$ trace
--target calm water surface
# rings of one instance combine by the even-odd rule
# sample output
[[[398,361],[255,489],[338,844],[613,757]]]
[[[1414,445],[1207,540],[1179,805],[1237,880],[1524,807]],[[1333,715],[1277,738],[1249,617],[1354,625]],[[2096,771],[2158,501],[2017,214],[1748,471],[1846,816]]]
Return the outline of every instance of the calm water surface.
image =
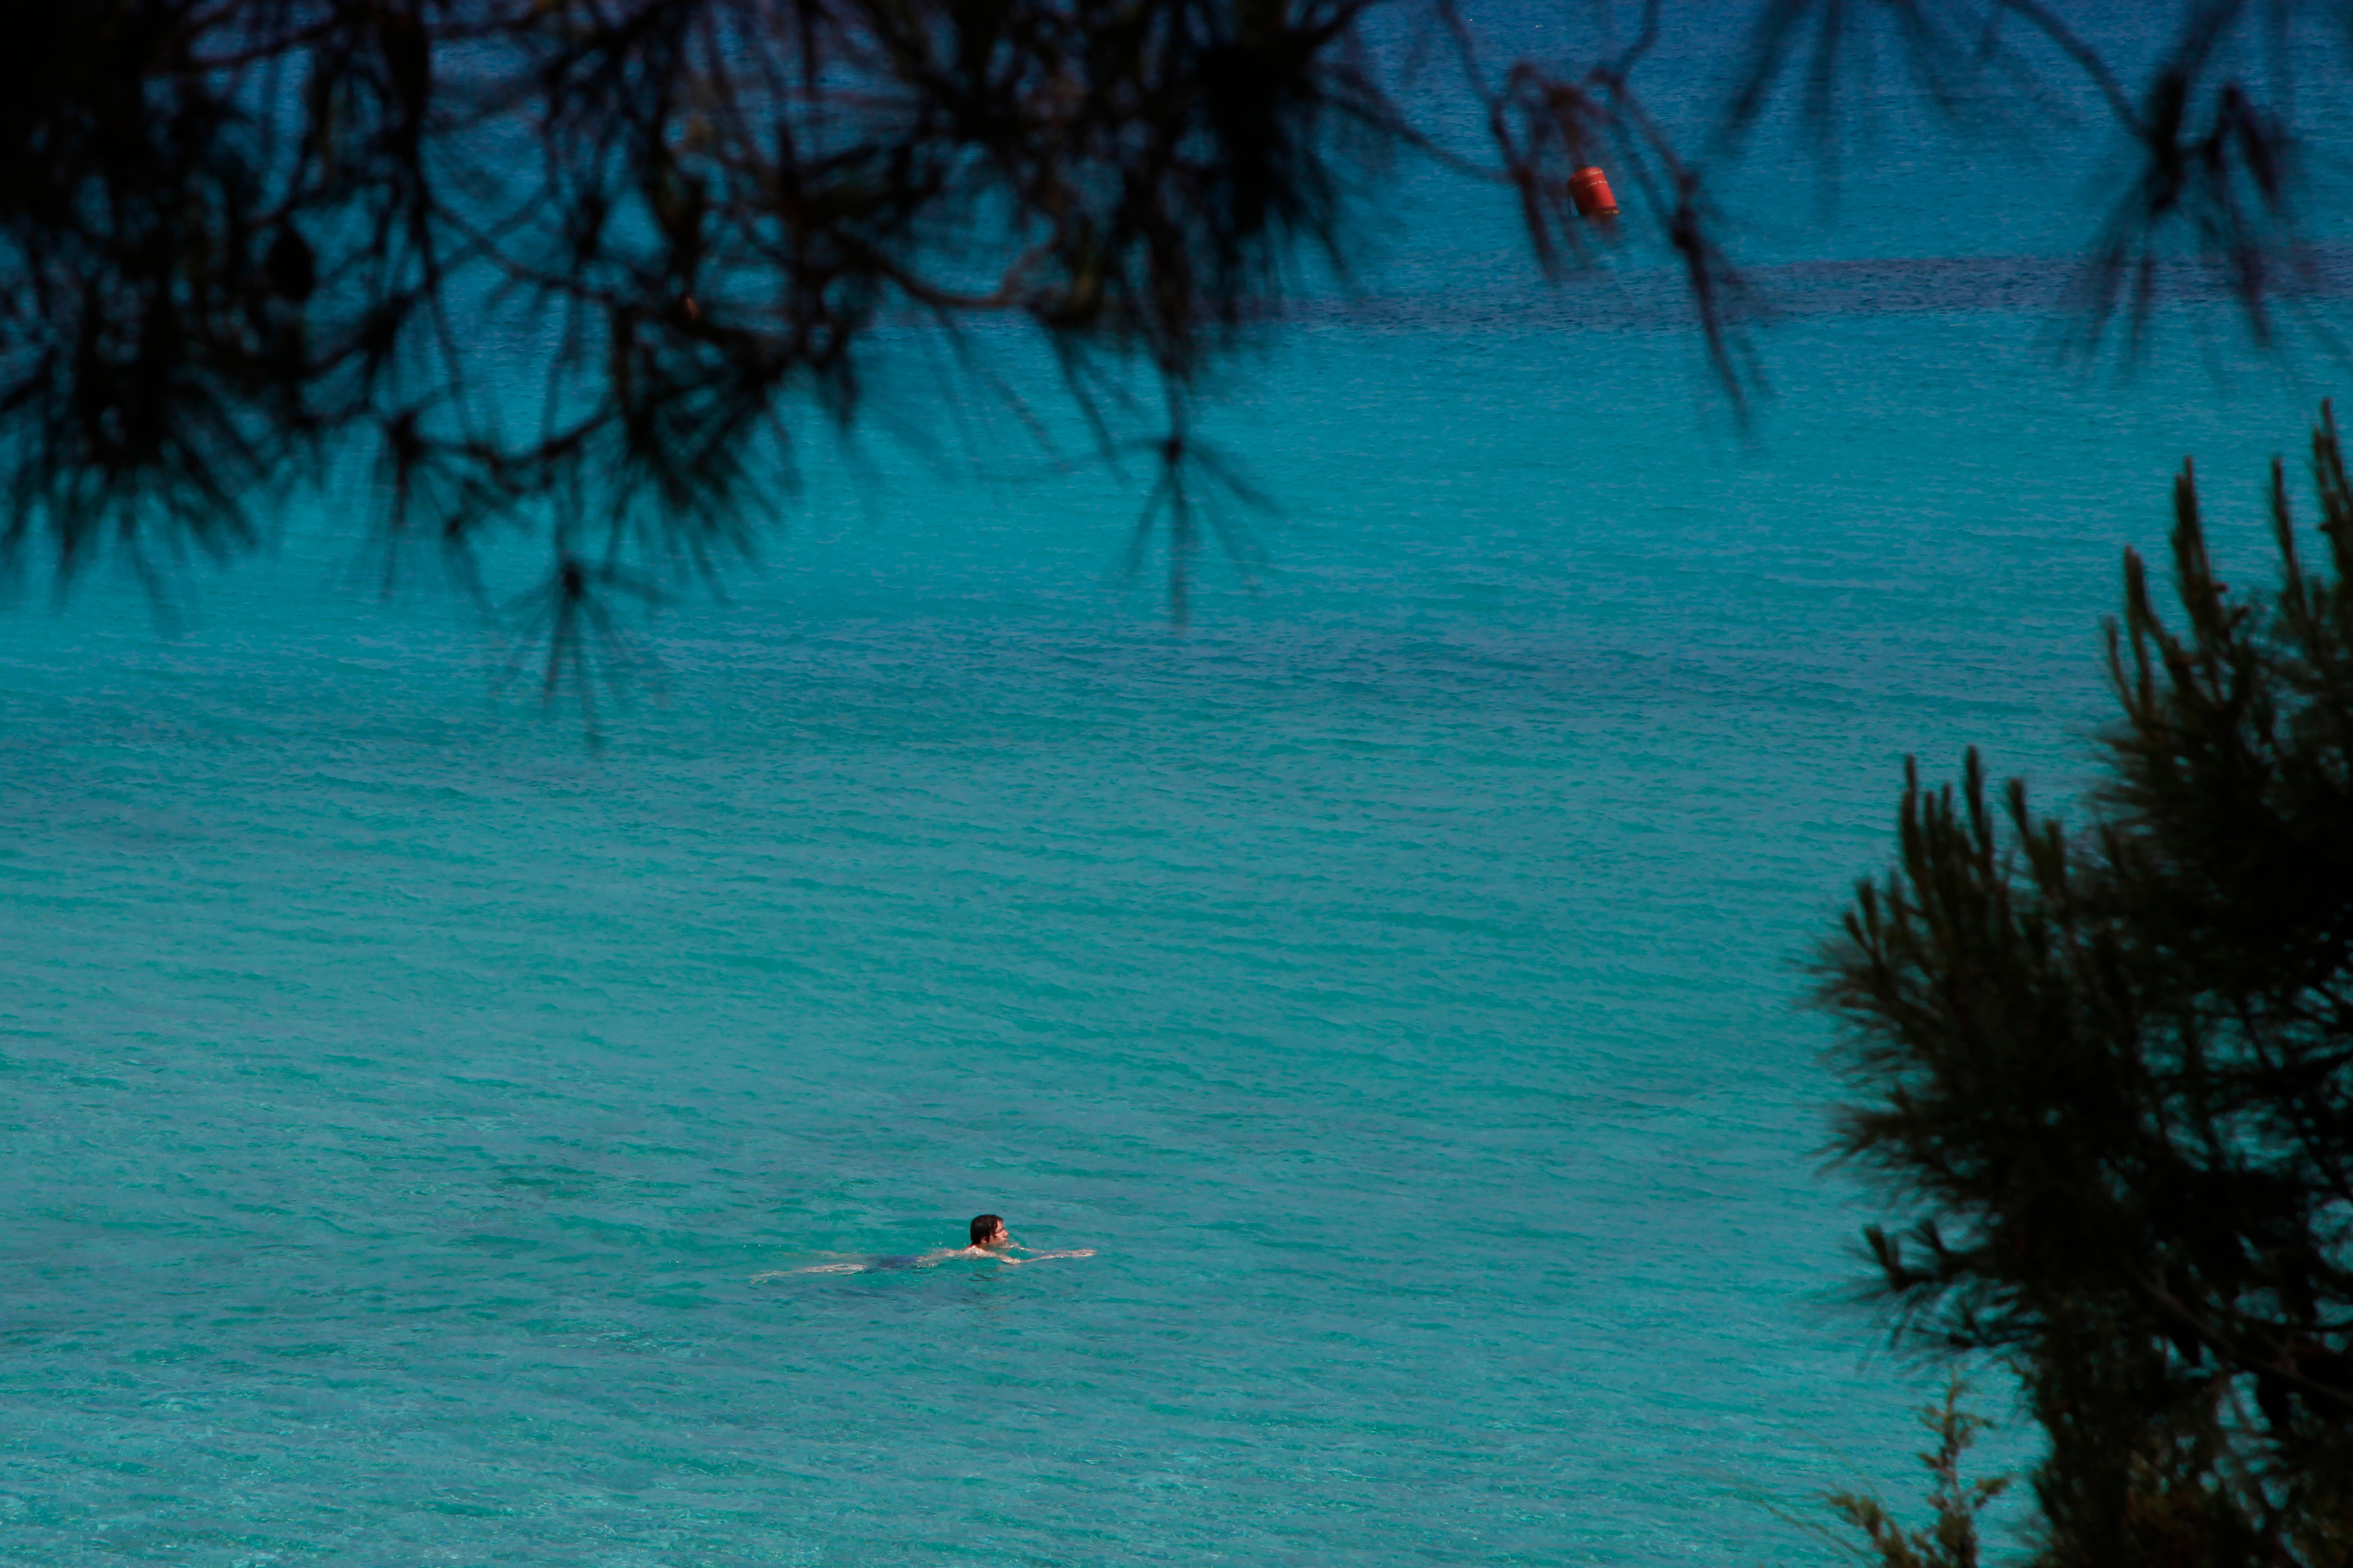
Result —
[[[2031,310],[1908,273],[1896,292],[1792,318],[1767,343],[1779,397],[1747,441],[1710,407],[1685,337],[1431,299],[1306,326],[1229,387],[1211,422],[1285,510],[1254,525],[1272,563],[1251,595],[1214,565],[1185,636],[1110,575],[1134,494],[1108,478],[976,479],[954,438],[923,463],[883,447],[864,486],[819,471],[763,572],[649,629],[663,675],[588,748],[575,722],[488,690],[500,654],[479,625],[429,588],[379,604],[311,513],[270,557],[205,584],[168,635],[120,584],[0,621],[0,1558],[51,1564],[1750,1563],[1824,1560],[1772,1510],[1857,1482],[1913,1497],[1908,1414],[1935,1374],[1873,1357],[1871,1324],[1834,1304],[1867,1204],[1817,1163],[1829,1083],[1799,964],[1854,876],[1878,863],[1905,752],[1947,770],[1968,741],[2063,797],[2100,710],[2095,639],[2122,542],[2161,538],[2168,468],[2194,450],[2251,574],[2261,460],[2296,443],[2326,375],[2159,356],[2133,383],[2052,374]],[[1033,1245],[1099,1247],[1086,1261],[748,1283],[832,1252],[918,1252],[987,1208]]]

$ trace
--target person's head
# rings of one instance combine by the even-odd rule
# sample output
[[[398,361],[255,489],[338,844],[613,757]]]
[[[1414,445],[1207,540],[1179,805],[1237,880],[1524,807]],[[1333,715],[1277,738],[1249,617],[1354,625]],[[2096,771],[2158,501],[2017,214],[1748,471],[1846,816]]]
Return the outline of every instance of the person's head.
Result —
[[[1008,1239],[1004,1221],[1000,1216],[991,1214],[984,1214],[972,1218],[969,1229],[970,1244],[976,1247],[988,1247],[1001,1245]]]

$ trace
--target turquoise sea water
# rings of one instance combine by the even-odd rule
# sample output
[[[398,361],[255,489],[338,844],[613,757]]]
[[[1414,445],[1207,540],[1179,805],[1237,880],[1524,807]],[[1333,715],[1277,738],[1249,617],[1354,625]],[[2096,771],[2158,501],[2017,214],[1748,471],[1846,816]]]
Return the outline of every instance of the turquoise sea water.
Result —
[[[314,509],[271,555],[206,582],[168,633],[122,584],[0,621],[0,1559],[38,1563],[1749,1563],[1825,1560],[1772,1510],[1857,1482],[1913,1497],[1909,1409],[1937,1374],[1876,1356],[1873,1324],[1836,1302],[1868,1204],[1817,1159],[1831,1094],[1799,966],[1854,876],[1879,863],[1906,752],[1945,772],[1968,742],[2063,798],[2100,714],[2096,635],[2123,543],[2160,540],[2170,468],[2195,452],[2233,557],[2257,572],[2260,463],[2299,441],[2327,367],[2165,349],[2133,378],[2053,373],[2033,303],[2052,263],[1887,179],[1852,189],[1818,256],[1885,264],[1786,280],[1829,294],[1762,340],[1778,395],[1751,438],[1731,431],[1675,327],[1529,295],[1502,229],[1400,260],[1387,301],[1310,321],[1231,377],[1208,423],[1282,507],[1254,595],[1211,564],[1183,636],[1112,572],[1135,492],[1098,473],[1018,481],[946,438],[922,461],[883,444],[861,484],[819,464],[763,570],[647,630],[663,673],[591,749],[574,721],[490,689],[496,641],[429,588],[378,603]],[[1035,1246],[1098,1247],[1085,1261],[749,1283],[762,1269],[950,1244],[986,1208]]]

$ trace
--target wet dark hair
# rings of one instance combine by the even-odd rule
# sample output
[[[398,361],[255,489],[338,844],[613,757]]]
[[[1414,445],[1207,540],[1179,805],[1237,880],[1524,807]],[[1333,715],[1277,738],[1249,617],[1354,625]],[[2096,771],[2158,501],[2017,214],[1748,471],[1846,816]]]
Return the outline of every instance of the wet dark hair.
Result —
[[[992,1214],[982,1214],[971,1219],[969,1230],[971,1246],[980,1246],[984,1244],[1004,1222],[999,1215]]]

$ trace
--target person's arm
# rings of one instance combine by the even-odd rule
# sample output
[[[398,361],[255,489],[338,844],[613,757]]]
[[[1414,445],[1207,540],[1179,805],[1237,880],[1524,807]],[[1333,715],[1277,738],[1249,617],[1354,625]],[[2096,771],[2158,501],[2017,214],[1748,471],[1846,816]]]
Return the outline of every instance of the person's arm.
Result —
[[[1076,1258],[1095,1256],[1095,1248],[1083,1248],[1037,1254],[1025,1261],[1034,1262],[1058,1258]]]

